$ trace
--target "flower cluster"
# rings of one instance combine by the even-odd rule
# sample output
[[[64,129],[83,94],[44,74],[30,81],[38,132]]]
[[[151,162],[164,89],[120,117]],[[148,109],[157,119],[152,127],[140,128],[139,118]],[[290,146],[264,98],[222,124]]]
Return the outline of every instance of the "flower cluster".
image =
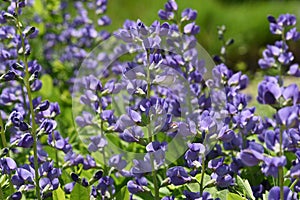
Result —
[[[154,21],[149,27],[141,21],[126,20],[121,28],[111,35],[101,28],[112,23],[105,14],[107,7],[107,0],[75,1],[73,12],[69,13],[70,5],[64,1],[47,6],[44,14],[38,13],[30,23],[35,26],[27,26],[23,13],[40,5],[32,1],[15,0],[2,3],[0,14],[0,133],[1,137],[0,166],[0,199],[20,199],[24,198],[47,199],[66,197],[72,199],[192,199],[297,199],[300,191],[300,129],[300,100],[299,89],[296,84],[284,85],[284,78],[291,76],[300,77],[300,70],[288,43],[300,40],[300,34],[296,28],[296,16],[284,13],[277,18],[268,16],[271,34],[282,36],[274,45],[268,45],[258,63],[261,68],[274,76],[267,76],[259,83],[257,101],[274,111],[272,117],[257,116],[255,107],[249,105],[249,96],[242,91],[248,86],[249,78],[240,72],[235,72],[225,65],[227,47],[233,44],[233,39],[225,40],[225,26],[218,27],[219,40],[223,43],[219,56],[213,57],[216,64],[207,56],[197,41],[200,28],[196,23],[197,11],[189,8],[181,10],[175,0],[168,0],[158,15],[162,21]],[[70,90],[69,83],[74,83],[73,94],[73,112],[77,129],[70,127],[65,128],[64,118],[70,110],[58,97],[59,103],[45,98],[41,90],[47,86],[41,77],[53,76],[55,86],[62,86],[58,91]],[[40,41],[43,50],[42,58],[38,58],[35,41]],[[105,41],[99,46],[92,50],[100,41]]]

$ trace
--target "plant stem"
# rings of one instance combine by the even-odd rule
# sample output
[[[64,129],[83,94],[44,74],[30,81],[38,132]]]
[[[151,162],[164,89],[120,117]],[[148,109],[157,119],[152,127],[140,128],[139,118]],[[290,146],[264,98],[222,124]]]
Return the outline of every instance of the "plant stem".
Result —
[[[297,177],[293,182],[290,187],[291,190],[294,191],[294,187],[297,183],[299,180]]]
[[[283,168],[281,165],[278,170],[279,170],[279,178],[280,194],[280,200],[284,200],[284,189],[283,191],[284,183]],[[280,147],[279,156],[282,156],[283,154],[282,141],[282,137],[283,131],[281,127],[280,134],[280,139],[279,137]]]
[[[205,171],[205,160],[203,155],[202,168],[201,175],[200,190],[200,196],[202,196],[203,192],[203,186]]]
[[[52,134],[53,143],[54,145],[55,155],[56,159],[55,157],[56,161],[56,167],[59,168],[59,161],[58,156],[58,152],[55,146],[56,146],[56,141],[55,136],[53,130],[51,134]]]
[[[0,116],[1,114],[0,118],[0,122],[1,132],[1,137],[3,148],[7,147],[6,136],[5,135],[3,123],[1,112],[0,110]]]
[[[20,35],[22,43],[22,47],[23,61],[25,65],[25,72],[24,83],[27,91],[27,95],[29,103],[29,107],[31,116],[31,123],[32,129],[31,133],[33,137],[33,144],[34,160],[35,180],[35,185],[36,195],[38,200],[42,200],[41,199],[39,184],[38,164],[37,145],[36,125],[35,119],[35,115],[32,101],[32,97],[29,79],[31,77],[30,76],[27,57],[25,49],[25,38],[23,38],[23,34],[20,25],[20,21],[18,17],[18,15],[16,15],[16,25]],[[16,1],[16,13],[18,13],[18,4]]]
[[[152,156],[150,152],[150,160],[152,168],[152,175],[154,187],[155,196],[155,200],[159,200],[159,188],[157,178],[156,170],[154,164],[153,156]],[[151,85],[150,69],[150,65],[148,66],[147,67],[147,98],[150,99]],[[153,140],[154,139],[153,136],[151,128],[150,115],[149,117],[149,124],[147,126],[149,140],[150,144]]]

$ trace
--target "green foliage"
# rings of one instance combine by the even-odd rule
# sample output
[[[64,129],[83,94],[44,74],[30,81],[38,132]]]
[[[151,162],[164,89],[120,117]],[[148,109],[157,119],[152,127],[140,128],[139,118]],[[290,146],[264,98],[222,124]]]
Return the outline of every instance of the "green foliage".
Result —
[[[73,200],[89,200],[89,193],[90,189],[82,186],[83,185],[76,184],[74,187],[73,191],[71,193],[70,199]]]
[[[53,191],[53,195],[52,196],[53,200],[65,200],[65,194],[63,190],[59,187],[57,190]]]

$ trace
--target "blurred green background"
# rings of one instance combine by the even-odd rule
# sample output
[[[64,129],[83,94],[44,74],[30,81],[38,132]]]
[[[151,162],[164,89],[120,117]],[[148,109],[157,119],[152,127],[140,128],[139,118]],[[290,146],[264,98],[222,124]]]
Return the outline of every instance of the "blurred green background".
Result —
[[[269,29],[269,24],[266,16],[271,15],[277,17],[282,13],[290,13],[295,14],[300,20],[300,1],[278,0],[177,0],[180,11],[188,7],[198,10],[197,24],[200,25],[201,31],[198,37],[200,44],[212,55],[218,54],[221,44],[218,40],[216,27],[220,25],[226,25],[227,29],[225,37],[230,38],[234,38],[235,42],[233,46],[229,47],[227,63],[229,67],[235,70],[241,70],[250,76],[254,77],[254,72],[258,70],[257,62],[261,55],[264,45],[273,43],[278,37],[270,34]],[[122,26],[125,19],[135,20],[140,19],[149,26],[153,21],[158,19],[157,12],[164,7],[166,0],[108,0],[108,15],[112,20],[112,24],[108,29],[112,31]],[[295,54],[300,54],[300,50],[295,44],[291,47]]]

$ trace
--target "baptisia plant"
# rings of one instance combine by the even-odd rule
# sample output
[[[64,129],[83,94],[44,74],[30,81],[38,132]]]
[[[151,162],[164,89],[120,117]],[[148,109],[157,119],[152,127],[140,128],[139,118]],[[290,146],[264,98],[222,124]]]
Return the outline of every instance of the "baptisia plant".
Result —
[[[107,0],[83,1],[74,1],[74,9],[65,1],[52,2],[46,5],[41,1],[12,0],[2,4],[0,15],[0,133],[1,137],[0,166],[0,199],[115,199],[208,199],[297,199],[300,191],[299,111],[299,87],[295,84],[286,85],[284,79],[289,76],[300,77],[300,70],[290,49],[290,43],[300,40],[300,34],[295,27],[296,19],[294,15],[284,14],[276,18],[268,17],[271,33],[282,37],[272,45],[268,45],[258,63],[267,75],[259,84],[257,101],[272,110],[274,115],[269,118],[257,115],[254,107],[249,106],[249,97],[242,91],[248,86],[249,78],[240,72],[234,72],[228,68],[227,48],[233,44],[233,39],[225,40],[225,26],[218,27],[218,37],[222,44],[220,55],[214,57],[214,62],[196,41],[201,28],[196,23],[197,11],[188,7],[181,11],[175,0],[168,0],[158,14],[161,21],[154,21],[149,27],[141,21],[126,20],[122,28],[114,32],[111,37],[102,27],[110,24],[110,19],[105,14],[107,7]],[[39,77],[48,73],[54,76],[54,85],[66,87],[74,81],[73,93],[73,111],[78,133],[71,131],[72,127],[65,128],[65,113],[70,111],[64,103],[60,105],[45,98],[40,90],[48,86]],[[33,21],[27,22],[24,14],[33,8],[38,11]],[[43,53],[38,58],[36,41],[41,41]],[[79,137],[83,143],[74,140]],[[40,12],[41,5],[45,12]],[[99,46],[92,50],[100,42]]]

